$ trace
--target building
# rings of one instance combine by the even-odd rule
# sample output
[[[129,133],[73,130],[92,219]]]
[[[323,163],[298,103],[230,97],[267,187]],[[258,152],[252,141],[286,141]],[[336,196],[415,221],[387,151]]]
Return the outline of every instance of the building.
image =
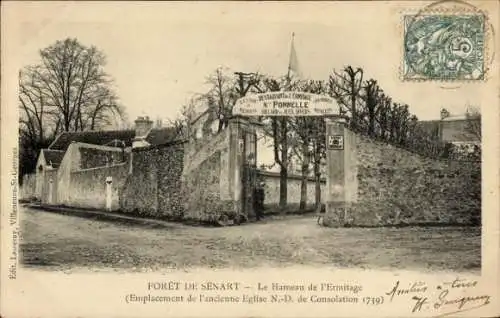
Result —
[[[58,135],[48,148],[41,150],[37,162],[34,180],[35,186],[32,196],[49,204],[72,204],[67,194],[60,193],[56,195],[56,188],[68,186],[71,172],[102,167],[109,167],[124,162],[133,147],[143,147],[170,142],[177,137],[177,132],[172,128],[153,128],[153,122],[147,117],[139,117],[135,122],[135,129],[127,130],[94,131],[74,132],[64,132]],[[30,175],[26,179],[33,179]]]
[[[192,123],[194,133],[186,138],[177,138],[176,129],[153,132],[152,123],[148,118],[137,118],[135,130],[117,133],[95,132],[91,134],[66,133],[58,138],[50,148],[41,151],[39,163],[44,172],[41,176],[41,204],[113,211],[137,216],[205,223],[232,224],[256,218],[253,202],[256,180],[265,182],[265,206],[277,205],[279,201],[279,176],[273,172],[262,172],[257,169],[257,128],[259,124],[250,118],[231,117],[225,130],[213,129],[219,125],[208,113],[202,115],[200,120]],[[355,133],[345,128],[342,123],[328,121],[326,134],[343,138],[343,149],[329,146],[327,150],[328,182],[322,181],[319,188],[326,212],[323,224],[330,226],[372,226],[436,222],[464,224],[476,224],[480,214],[480,166],[477,162],[445,161],[422,157],[411,152]],[[287,182],[288,205],[299,204],[302,179],[289,175]],[[304,179],[307,183],[307,202],[315,202],[315,180]],[[444,134],[446,124],[432,124]],[[57,163],[62,151],[62,159]]]
[[[214,222],[225,216],[235,219],[239,214],[249,218],[254,217],[253,204],[253,188],[257,181],[264,179],[266,186],[266,207],[277,206],[279,201],[279,173],[259,170],[257,132],[259,124],[248,119],[232,118],[227,127],[219,131],[219,120],[209,111],[203,111],[190,123],[188,132],[175,127],[163,128],[153,127],[153,121],[146,117],[137,118],[134,129],[114,131],[68,132],[60,134],[48,148],[41,150],[35,175],[36,185],[33,195],[43,204],[108,210],[154,217]],[[299,175],[290,174],[288,180],[288,204],[299,206],[302,179]],[[311,209],[315,201],[315,180],[308,177],[307,202]],[[261,152],[270,161],[273,148],[265,147]]]
[[[443,108],[440,113],[440,119],[436,120],[420,121],[419,124],[423,129],[432,134],[438,136],[439,140],[443,142],[450,143],[459,148],[469,152],[473,152],[475,147],[480,146],[481,142],[481,120],[480,115],[472,116],[467,113],[463,114],[452,114],[447,110]]]

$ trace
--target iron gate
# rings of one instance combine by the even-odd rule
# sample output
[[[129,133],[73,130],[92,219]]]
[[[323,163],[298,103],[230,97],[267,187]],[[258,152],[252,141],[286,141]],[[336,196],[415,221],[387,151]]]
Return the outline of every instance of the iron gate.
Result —
[[[243,155],[242,158],[241,174],[242,182],[242,193],[241,197],[242,207],[241,207],[243,216],[244,214],[249,219],[255,219],[255,211],[254,200],[257,176],[256,157],[257,153],[256,144],[256,136],[255,132],[246,131],[242,129],[241,143],[240,144],[242,149],[240,149]]]

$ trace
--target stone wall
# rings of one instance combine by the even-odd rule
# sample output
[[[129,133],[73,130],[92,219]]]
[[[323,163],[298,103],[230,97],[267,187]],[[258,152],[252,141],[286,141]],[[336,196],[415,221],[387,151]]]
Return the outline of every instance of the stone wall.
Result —
[[[194,169],[186,176],[184,186],[186,194],[186,202],[185,207],[186,212],[185,219],[196,220],[210,223],[215,222],[223,213],[232,214],[234,210],[232,200],[221,200],[221,151],[217,151],[211,155]]]
[[[132,153],[131,166],[128,176],[120,196],[120,207],[122,212],[158,218],[179,219],[183,218],[184,210],[184,196],[182,190],[182,183],[181,176],[183,168],[184,147],[184,143],[174,143],[158,146],[134,149]]]
[[[224,202],[221,198],[222,189],[227,189],[228,185],[227,177],[221,177],[223,169],[227,175],[227,164],[222,164],[223,156],[228,150],[227,130],[213,136],[208,136],[204,141],[192,140],[188,142],[178,142],[164,145],[134,149],[132,154],[131,165],[128,176],[120,196],[120,208],[122,212],[151,217],[175,220],[194,220],[200,222],[213,222],[222,212],[229,210],[225,206],[230,206],[232,211],[232,201]]]
[[[69,189],[59,189],[59,191],[67,191],[69,195],[69,202],[72,207],[99,209],[106,209],[106,178],[111,176],[112,180],[111,210],[118,210],[120,206],[119,203],[120,192],[123,187],[127,176],[128,168],[127,164],[124,163],[106,167],[79,170],[71,172]]]
[[[326,225],[337,226],[371,226],[425,224],[476,224],[480,222],[481,212],[481,168],[479,162],[464,162],[433,160],[390,145],[357,135],[355,139],[356,166],[348,168],[356,170],[357,186],[357,197],[348,209],[338,213],[329,213],[325,218]]]
[[[158,208],[160,215],[164,215],[169,218],[178,220],[184,218],[184,209],[185,195],[183,191],[182,179],[182,175],[184,164],[183,160],[185,143],[179,143],[168,147],[164,148],[164,152],[157,163],[158,165]]]
[[[264,205],[275,205],[279,203],[280,181],[280,177],[279,173],[273,172],[259,171],[259,175],[260,175],[265,184],[265,198]],[[289,175],[287,179],[287,203],[295,205],[300,203],[301,189],[301,176],[295,175]],[[315,203],[315,182],[313,178],[308,178],[307,185],[307,204],[311,205]],[[321,196],[323,200],[325,198],[326,180],[321,180]]]

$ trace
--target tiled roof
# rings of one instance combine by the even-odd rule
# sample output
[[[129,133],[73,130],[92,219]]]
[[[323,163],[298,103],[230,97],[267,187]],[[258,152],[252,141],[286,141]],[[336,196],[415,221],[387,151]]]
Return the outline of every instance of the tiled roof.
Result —
[[[52,150],[60,150],[65,151],[72,142],[79,142],[97,145],[120,146],[122,145],[121,140],[125,144],[125,148],[131,146],[135,136],[135,130],[112,130],[108,131],[96,131],[74,132],[64,132],[60,134],[48,148]],[[181,137],[176,128],[172,127],[167,127],[165,128],[153,128],[145,138],[148,143],[152,145],[158,145],[168,143],[177,140]]]
[[[80,142],[99,145],[105,145],[115,140],[120,140],[124,142],[126,147],[130,146],[132,145],[132,141],[135,135],[135,130],[115,130],[113,131],[96,131],[74,132],[64,132],[59,135],[49,147],[49,149],[56,150],[66,150],[72,142]]]
[[[43,149],[43,153],[46,163],[50,165],[55,168],[59,166],[64,156],[65,152],[60,150],[57,150]]]

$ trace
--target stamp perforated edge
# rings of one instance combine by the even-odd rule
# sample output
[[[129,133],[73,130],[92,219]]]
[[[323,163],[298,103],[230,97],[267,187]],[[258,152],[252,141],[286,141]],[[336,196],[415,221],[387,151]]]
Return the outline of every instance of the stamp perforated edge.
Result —
[[[428,6],[420,9],[405,9],[399,10],[399,19],[398,30],[400,50],[400,61],[398,71],[398,76],[401,81],[406,82],[426,82],[449,83],[483,83],[488,81],[490,68],[494,52],[491,46],[494,40],[494,31],[488,13],[470,4],[465,8],[463,2],[456,2],[461,5],[458,7],[431,7],[435,4],[438,5],[442,2],[436,2]],[[419,76],[409,77],[405,76],[405,48],[404,44],[405,34],[405,16],[417,16],[419,15],[482,15],[484,18],[484,33],[483,56],[483,77],[476,79],[431,78],[423,76]],[[454,2],[445,2],[449,4]]]

